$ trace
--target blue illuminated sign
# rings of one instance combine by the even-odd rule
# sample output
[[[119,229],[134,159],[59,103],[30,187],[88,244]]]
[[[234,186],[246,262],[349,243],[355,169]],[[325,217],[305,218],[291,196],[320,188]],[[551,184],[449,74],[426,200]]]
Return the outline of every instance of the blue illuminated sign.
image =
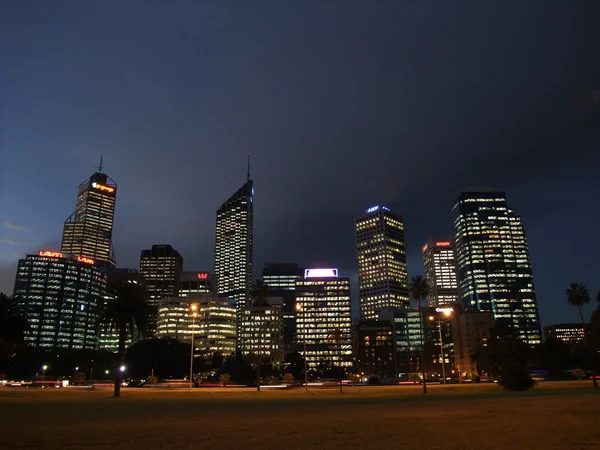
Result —
[[[372,207],[367,209],[366,212],[367,213],[371,213],[376,211],[379,210],[380,206],[374,206]],[[384,206],[383,206],[380,208],[386,211],[390,211],[390,209]]]

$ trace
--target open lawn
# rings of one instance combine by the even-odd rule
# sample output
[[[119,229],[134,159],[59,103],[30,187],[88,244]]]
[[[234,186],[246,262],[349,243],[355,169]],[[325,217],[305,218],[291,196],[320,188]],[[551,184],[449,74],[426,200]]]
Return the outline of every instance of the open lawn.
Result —
[[[284,391],[263,389],[260,393],[252,390],[218,389],[172,390],[124,389],[120,399],[113,399],[109,390],[33,389],[0,388],[0,449],[30,448],[55,449],[111,448],[124,449],[261,449],[460,449],[600,449],[600,393],[587,382],[541,383],[530,392],[509,393],[494,385],[468,385],[430,386],[430,395],[421,395],[421,386],[375,387],[344,387],[343,396],[336,389],[305,392],[302,388]]]

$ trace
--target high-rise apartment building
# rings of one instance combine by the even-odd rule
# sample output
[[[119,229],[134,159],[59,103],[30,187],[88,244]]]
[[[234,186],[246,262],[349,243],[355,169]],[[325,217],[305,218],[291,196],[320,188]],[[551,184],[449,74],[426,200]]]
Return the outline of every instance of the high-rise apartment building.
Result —
[[[375,206],[368,209],[360,216],[355,221],[361,317],[365,319],[377,319],[377,310],[386,307],[400,307],[409,305],[408,281],[403,220],[399,216],[392,214],[388,207],[381,206]]]
[[[464,308],[472,307],[485,311],[492,311],[497,322],[502,322],[513,327],[521,340],[532,345],[540,343],[542,338],[536,297],[526,235],[521,219],[508,205],[504,192],[464,192],[458,198],[453,206],[454,218],[455,246],[460,298]]]
[[[141,251],[140,268],[140,273],[145,279],[148,302],[152,310],[148,328],[148,335],[153,336],[156,330],[157,308],[159,299],[177,297],[179,289],[179,283],[183,265],[183,259],[179,252],[170,245],[153,245],[151,249]]]
[[[210,272],[188,271],[183,271],[180,275],[178,293],[179,297],[185,297],[189,294],[201,294],[205,293],[209,294],[212,293],[212,278]]]
[[[266,263],[262,272],[262,282],[268,286],[270,296],[279,297],[283,298],[283,334],[284,350],[286,354],[294,351],[299,350],[296,340],[296,280],[303,280],[305,269],[299,268],[297,264],[293,263]]]
[[[51,251],[42,250],[35,255],[29,255],[19,260],[14,291],[14,297],[23,309],[29,322],[29,328],[24,335],[26,343],[40,349],[81,349],[92,350],[96,348],[98,336],[97,330],[98,310],[106,290],[106,272],[101,266],[95,265],[91,258]]]
[[[430,307],[438,307],[447,305],[451,305],[458,302],[458,286],[456,270],[456,265],[452,243],[448,240],[435,240],[430,238],[423,248],[423,254],[425,273],[426,278],[431,291],[428,297],[428,303]]]
[[[300,345],[301,353],[306,360],[309,367],[315,369],[322,364],[331,364],[349,369],[352,365],[352,325],[350,279],[338,277],[338,269],[306,269],[304,279],[296,281],[297,325],[297,340]]]
[[[111,268],[115,266],[115,261],[112,249],[112,234],[117,186],[115,182],[104,173],[101,162],[97,172],[84,181],[79,185],[76,208],[72,215],[65,221],[62,240],[61,252],[93,259],[96,265]]]
[[[218,296],[234,299],[238,305],[238,314],[243,306],[249,306],[252,281],[253,227],[253,200],[254,194],[253,181],[249,178],[249,171],[246,183],[240,188],[226,201],[217,209],[216,228],[215,265],[214,270]]]

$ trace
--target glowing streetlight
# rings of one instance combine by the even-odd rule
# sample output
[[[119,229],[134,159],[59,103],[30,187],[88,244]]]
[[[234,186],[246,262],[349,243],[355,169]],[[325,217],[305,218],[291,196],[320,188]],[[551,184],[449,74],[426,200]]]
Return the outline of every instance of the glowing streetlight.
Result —
[[[194,346],[194,341],[195,321],[197,316],[198,304],[192,303],[190,306],[190,311],[192,318],[191,340],[190,363],[190,369],[189,388],[191,389],[193,386],[193,368]]]
[[[308,389],[308,385],[307,364],[307,360],[306,339],[306,335],[304,335],[303,338],[303,350],[304,356],[303,354],[304,364],[304,369],[305,387],[305,391],[309,390]],[[296,305],[296,311],[298,312],[302,311],[302,305],[298,303]]]
[[[48,368],[48,367],[49,366],[46,365],[42,366],[42,373],[43,371],[42,378],[42,388],[44,385],[45,377],[45,373]]]
[[[127,368],[123,365],[119,367],[121,368],[120,369],[121,373],[123,373],[126,369]]]

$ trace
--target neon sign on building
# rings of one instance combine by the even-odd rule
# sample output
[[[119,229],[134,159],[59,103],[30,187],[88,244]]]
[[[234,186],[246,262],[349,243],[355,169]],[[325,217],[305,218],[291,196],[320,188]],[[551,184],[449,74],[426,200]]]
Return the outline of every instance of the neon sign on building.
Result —
[[[94,260],[90,258],[79,256],[78,255],[77,259],[80,263],[81,262],[88,264],[94,264]]]
[[[208,279],[209,274],[205,272],[203,273],[197,273],[197,278],[201,280],[205,280]]]
[[[105,191],[109,193],[113,193],[115,189],[112,187],[111,187],[94,182],[92,183],[92,187],[101,191]]]
[[[60,252],[50,251],[40,250],[38,253],[39,256],[45,257],[62,258],[63,256],[64,255]]]
[[[338,278],[338,269],[330,268],[328,269],[305,269],[305,278]]]
[[[445,247],[449,246],[452,244],[449,242],[436,242],[436,246]]]

